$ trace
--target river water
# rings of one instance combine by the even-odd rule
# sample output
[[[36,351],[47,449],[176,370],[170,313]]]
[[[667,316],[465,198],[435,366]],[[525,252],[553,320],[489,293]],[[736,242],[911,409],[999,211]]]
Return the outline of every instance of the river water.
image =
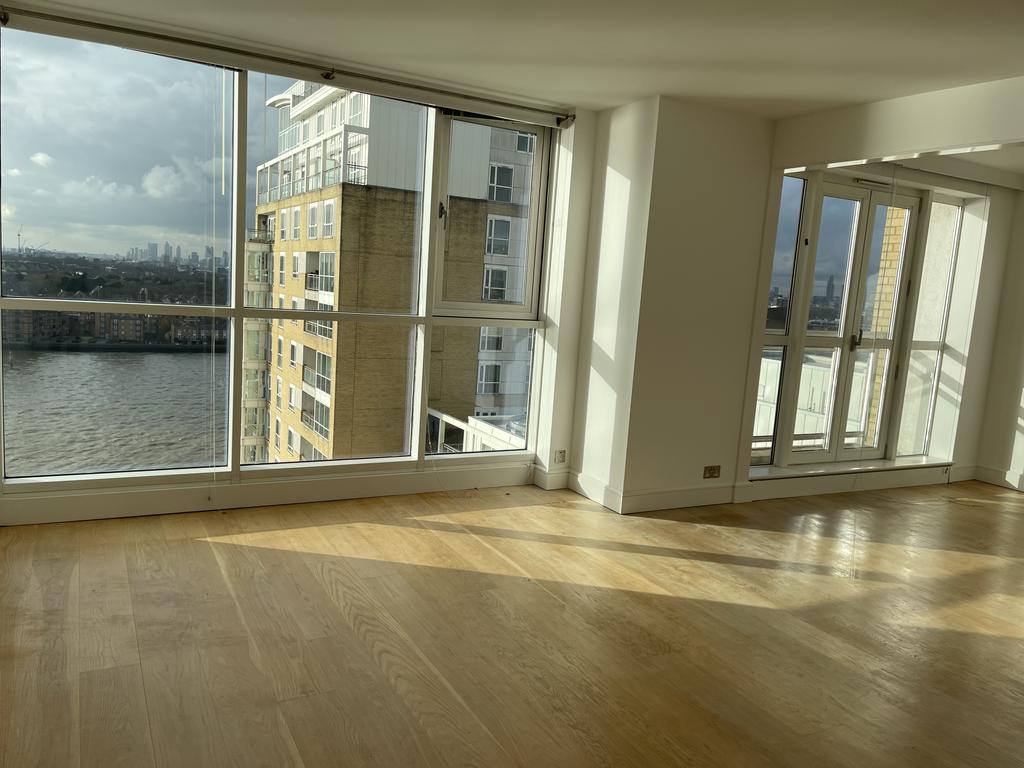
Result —
[[[3,360],[4,432],[5,469],[8,477],[198,467],[224,464],[226,455],[227,415],[227,354],[211,353],[7,351]]]

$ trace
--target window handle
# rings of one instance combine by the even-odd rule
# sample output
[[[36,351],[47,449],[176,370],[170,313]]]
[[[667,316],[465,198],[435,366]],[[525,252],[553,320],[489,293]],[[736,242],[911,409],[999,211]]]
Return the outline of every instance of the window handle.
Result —
[[[849,348],[851,352],[855,351],[858,347],[862,345],[863,339],[863,328],[861,328],[857,334],[851,334]]]
[[[443,219],[445,228],[446,228],[447,224],[447,219],[448,211],[443,201],[439,201],[438,206],[438,218]]]

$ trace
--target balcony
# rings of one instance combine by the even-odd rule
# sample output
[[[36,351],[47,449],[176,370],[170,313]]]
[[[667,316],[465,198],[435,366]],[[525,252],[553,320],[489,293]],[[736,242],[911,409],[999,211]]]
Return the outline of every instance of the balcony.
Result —
[[[346,174],[345,181],[350,184],[365,185],[368,183],[368,170],[367,165],[363,164],[347,163],[346,168]]]
[[[307,273],[306,278],[306,290],[309,291],[334,293],[334,274],[321,274],[319,271]]]
[[[303,382],[324,392],[329,394],[331,390],[331,379],[323,374],[319,373],[309,366],[303,365]]]
[[[274,240],[274,232],[265,228],[252,228],[246,230],[246,241],[265,244],[273,244]]]
[[[312,412],[305,409],[301,411],[301,420],[304,425],[322,437],[327,438],[329,434],[329,429],[327,425],[321,424],[314,419]]]

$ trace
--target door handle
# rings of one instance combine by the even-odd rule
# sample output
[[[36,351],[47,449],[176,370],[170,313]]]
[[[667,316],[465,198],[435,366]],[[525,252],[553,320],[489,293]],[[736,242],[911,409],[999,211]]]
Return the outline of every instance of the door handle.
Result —
[[[849,345],[849,350],[852,352],[856,350],[862,344],[863,338],[863,329],[861,328],[857,334],[851,334]]]

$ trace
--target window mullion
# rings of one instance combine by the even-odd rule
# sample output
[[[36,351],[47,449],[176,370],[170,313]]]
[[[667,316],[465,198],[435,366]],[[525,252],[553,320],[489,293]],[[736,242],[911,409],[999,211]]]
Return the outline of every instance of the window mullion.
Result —
[[[244,322],[242,311],[244,296],[246,248],[246,222],[245,218],[247,186],[247,97],[248,93],[247,72],[236,72],[235,86],[233,183],[234,189],[232,210],[234,243],[232,278],[232,301],[231,346],[230,350],[231,372],[229,379],[229,446],[228,457],[232,481],[236,482],[240,480],[242,409]]]
[[[411,455],[421,469],[425,464],[428,405],[430,385],[430,359],[432,335],[432,318],[436,299],[435,286],[441,283],[439,271],[443,266],[444,242],[448,215],[442,215],[441,203],[447,208],[448,158],[450,118],[430,109],[427,121],[424,216],[422,223],[419,298],[418,305],[420,315],[427,320],[416,332],[416,367],[411,394],[412,415]]]

